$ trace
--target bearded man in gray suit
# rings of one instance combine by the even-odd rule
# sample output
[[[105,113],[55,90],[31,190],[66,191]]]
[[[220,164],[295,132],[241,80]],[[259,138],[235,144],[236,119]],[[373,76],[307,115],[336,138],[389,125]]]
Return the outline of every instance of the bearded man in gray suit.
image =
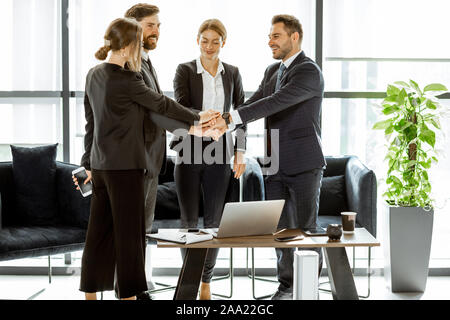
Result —
[[[149,165],[150,169],[146,172],[144,180],[145,204],[145,225],[147,234],[151,232],[154,216],[156,202],[158,181],[158,174],[165,172],[166,160],[166,130],[172,132],[181,128],[189,131],[190,127],[186,123],[171,119],[156,113],[146,111],[147,115],[144,121],[144,135],[146,157],[146,161]],[[131,7],[125,14],[125,18],[132,18],[138,21],[141,25],[143,33],[143,43],[141,73],[147,86],[157,92],[162,93],[159,84],[156,72],[151,62],[148,51],[156,49],[160,33],[159,7],[153,5],[144,3],[140,3]],[[152,298],[147,291],[136,297],[139,299],[147,299]],[[149,281],[148,286],[150,289],[154,287],[153,283]],[[147,274],[147,279],[151,279],[151,274]],[[147,261],[151,257],[146,257]]]

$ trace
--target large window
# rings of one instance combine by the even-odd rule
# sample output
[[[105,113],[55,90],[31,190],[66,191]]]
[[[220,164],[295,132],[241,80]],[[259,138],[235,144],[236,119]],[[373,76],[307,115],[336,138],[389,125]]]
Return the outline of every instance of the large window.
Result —
[[[385,151],[385,141],[383,132],[371,130],[374,123],[383,118],[374,106],[382,100],[388,83],[400,80],[407,81],[412,78],[422,86],[431,83],[440,82],[450,88],[450,42],[445,40],[445,30],[450,30],[450,23],[446,14],[450,9],[450,2],[441,0],[428,1],[348,0],[325,0],[323,20],[323,68],[327,100],[324,100],[322,117],[323,143],[325,154],[330,155],[350,154],[358,156],[367,166],[375,171],[378,179],[378,238],[382,239],[383,229],[383,182],[387,169],[384,159]],[[440,141],[441,153],[440,161],[431,171],[431,178],[434,196],[438,199],[434,225],[431,267],[450,267],[450,253],[446,248],[450,235],[449,231],[450,217],[446,213],[450,208],[449,194],[445,184],[450,176],[449,152],[443,136]],[[450,132],[450,121],[446,118],[442,123],[446,137]],[[382,259],[382,250],[376,249],[374,257]],[[443,100],[442,103],[450,107],[450,100]],[[370,99],[377,96],[381,99]]]
[[[32,146],[59,143],[58,147],[57,160],[63,160],[62,153],[62,126],[61,99],[57,98],[0,98],[0,161],[11,161],[12,157],[11,155],[10,144],[18,146]]]
[[[0,91],[52,91],[61,90],[61,58],[60,25],[60,0],[1,0],[0,5],[0,28],[2,32],[2,50],[0,50],[0,61],[2,61],[0,83]]]
[[[11,160],[10,144],[25,146],[31,146],[58,143],[58,160],[63,160],[62,147],[62,104],[59,92],[61,88],[61,53],[60,0],[2,0],[0,4],[0,28],[2,32],[2,48],[0,52],[1,69],[0,84],[0,161]]]
[[[315,2],[311,0],[294,1],[290,0],[273,1],[269,0],[237,1],[208,0],[204,1],[171,0],[171,1],[151,1],[160,8],[159,18],[161,22],[160,37],[157,48],[149,53],[157,73],[161,88],[167,94],[173,97],[173,80],[178,64],[193,60],[199,56],[199,50],[196,39],[199,26],[205,19],[218,18],[223,22],[227,30],[227,39],[225,47],[221,51],[220,59],[238,67],[242,76],[244,91],[251,92],[257,89],[268,65],[275,62],[272,58],[268,43],[268,35],[270,31],[270,22],[273,15],[279,13],[296,13],[302,23],[304,30],[303,48],[309,56],[314,57],[315,43]],[[97,49],[103,45],[103,36],[108,25],[113,19],[123,16],[127,9],[137,2],[132,0],[120,1],[99,0],[95,1],[81,0],[71,0],[70,5],[70,72],[71,76],[70,87],[72,91],[84,91],[86,72],[100,62],[93,57]],[[263,144],[257,142],[262,138],[263,120],[248,125],[248,155],[263,155]],[[80,121],[84,122],[84,118],[71,118],[72,127],[83,130],[75,132],[76,140],[71,139],[72,145],[71,161],[80,161],[79,137],[83,135],[84,127]],[[168,155],[175,155],[174,151],[168,150]]]
[[[429,83],[433,82],[450,83],[450,42],[446,40],[450,24],[448,20],[449,2],[444,0],[423,1],[419,0],[324,0],[324,62],[323,69],[326,76],[326,91],[347,90],[356,90],[360,91],[373,90],[384,91],[388,83],[402,79],[412,79],[420,83]]]
[[[357,156],[380,177],[379,197],[381,209],[382,178],[386,171],[384,160],[384,135],[380,132],[371,130],[373,124],[381,117],[373,106],[382,100],[387,84],[394,81],[412,79],[423,85],[433,82],[440,82],[450,87],[450,43],[448,39],[450,2],[446,0],[277,0],[156,0],[150,2],[160,7],[161,34],[157,49],[150,52],[163,92],[173,97],[172,82],[177,65],[196,58],[200,54],[196,42],[197,28],[207,18],[220,18],[228,30],[227,42],[221,53],[221,60],[239,67],[247,97],[258,87],[266,67],[274,62],[267,44],[271,17],[279,13],[293,14],[300,19],[304,30],[303,50],[322,67],[326,89],[322,113],[322,139],[325,155],[353,154]],[[0,5],[0,25],[2,32],[0,91],[0,161],[11,160],[9,144],[28,145],[59,143],[58,159],[78,164],[83,152],[84,118],[83,95],[86,72],[100,61],[95,60],[94,53],[103,43],[103,35],[109,23],[139,1],[129,0],[1,0]],[[450,208],[449,194],[444,183],[450,179],[449,152],[442,143],[441,161],[431,171],[433,189],[439,201],[436,210],[431,266],[450,268],[450,252],[443,246],[450,241],[450,216],[445,214]],[[263,121],[250,124],[247,156],[258,156],[263,154]],[[378,217],[378,237],[381,237],[383,225],[380,209]],[[442,122],[447,138],[450,134],[450,119]],[[443,103],[450,107],[450,94],[445,94]],[[374,256],[381,258],[380,250]]]
[[[220,58],[224,61],[239,67],[243,79],[244,91],[253,91],[257,88],[263,76],[265,67],[274,62],[267,44],[271,18],[276,13],[295,13],[301,21],[305,31],[304,40],[304,49],[308,55],[314,57],[314,14],[315,2],[311,0],[302,0],[298,1],[286,0],[273,1],[269,0],[248,0],[244,1],[234,0],[197,0],[193,1],[179,0],[157,0],[148,2],[157,5],[160,9],[159,17],[161,22],[160,37],[157,48],[149,53],[157,73],[162,91],[173,91],[173,79],[177,65],[181,63],[193,60],[199,56],[199,50],[196,40],[198,29],[204,20],[212,18],[218,18],[224,23],[228,34],[226,44],[222,50]],[[88,70],[100,62],[95,59],[94,54],[99,47],[103,46],[103,36],[109,23],[115,18],[122,17],[127,9],[137,2],[133,0],[122,0],[118,1],[104,0],[71,0],[70,5],[70,22],[69,26],[71,50],[71,90],[84,90],[85,76]]]

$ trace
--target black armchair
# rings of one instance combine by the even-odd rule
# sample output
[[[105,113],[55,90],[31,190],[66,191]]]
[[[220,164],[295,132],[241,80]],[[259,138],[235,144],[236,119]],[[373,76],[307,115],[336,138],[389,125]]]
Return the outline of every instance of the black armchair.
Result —
[[[319,218],[319,225],[326,228],[328,224],[335,223],[341,224],[340,212],[347,211],[357,212],[356,227],[365,227],[375,238],[376,234],[377,210],[377,183],[375,173],[369,169],[355,156],[343,156],[341,157],[326,157],[327,166],[323,177],[320,197]]]
[[[320,197],[319,216],[319,225],[325,228],[332,223],[341,224],[341,219],[340,212],[347,211],[357,212],[356,221],[356,227],[364,227],[376,238],[377,208],[377,183],[375,173],[369,169],[355,156],[343,156],[341,157],[326,157],[327,166],[323,177]],[[368,298],[370,294],[371,256],[371,250],[368,246],[368,259],[367,280],[368,278],[367,294],[359,298]],[[355,268],[355,248],[353,248],[353,268]],[[327,292],[331,292],[326,289],[319,289]]]

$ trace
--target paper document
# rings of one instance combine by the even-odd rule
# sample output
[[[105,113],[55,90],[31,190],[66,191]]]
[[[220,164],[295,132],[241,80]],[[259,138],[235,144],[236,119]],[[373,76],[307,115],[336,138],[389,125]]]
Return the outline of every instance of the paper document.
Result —
[[[184,244],[190,244],[210,240],[214,238],[211,234],[195,233],[182,232],[178,230],[174,230],[166,231],[162,232],[159,232],[155,234],[147,234],[148,237],[156,239],[179,243]]]
[[[219,229],[217,228],[210,228],[208,229],[200,229],[200,232],[207,233],[205,234],[210,234],[214,237],[217,237],[217,234]]]

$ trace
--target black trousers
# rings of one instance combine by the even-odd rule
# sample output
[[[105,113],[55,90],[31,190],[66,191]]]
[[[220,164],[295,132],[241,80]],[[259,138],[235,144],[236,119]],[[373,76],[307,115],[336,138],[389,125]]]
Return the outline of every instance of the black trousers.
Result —
[[[292,176],[285,175],[281,172],[265,178],[266,200],[285,199],[285,203],[278,227],[279,228],[312,228],[317,227],[317,221],[319,206],[320,189],[323,173],[323,169],[316,169]],[[295,248],[276,248],[277,260],[277,275],[281,291],[292,291],[293,287],[293,270],[294,254]],[[319,253],[319,276],[321,271],[323,259],[321,248],[298,248],[298,250],[313,250]]]
[[[85,247],[83,253],[80,286],[81,291],[91,293],[100,291],[113,290],[115,272],[117,277],[118,298],[127,298],[147,290],[147,286],[145,274],[145,232],[144,209],[144,170],[92,170],[93,192],[91,202],[91,210],[86,239]]]
[[[175,179],[180,208],[181,214],[181,228],[194,228],[198,227],[198,220],[200,208],[201,195],[203,194],[203,206],[204,228],[218,228],[219,226],[225,202],[226,195],[231,175],[231,169],[229,164],[179,164],[175,166]],[[219,249],[208,249],[202,276],[202,282],[209,283],[212,277]],[[183,260],[186,250],[181,249]]]

